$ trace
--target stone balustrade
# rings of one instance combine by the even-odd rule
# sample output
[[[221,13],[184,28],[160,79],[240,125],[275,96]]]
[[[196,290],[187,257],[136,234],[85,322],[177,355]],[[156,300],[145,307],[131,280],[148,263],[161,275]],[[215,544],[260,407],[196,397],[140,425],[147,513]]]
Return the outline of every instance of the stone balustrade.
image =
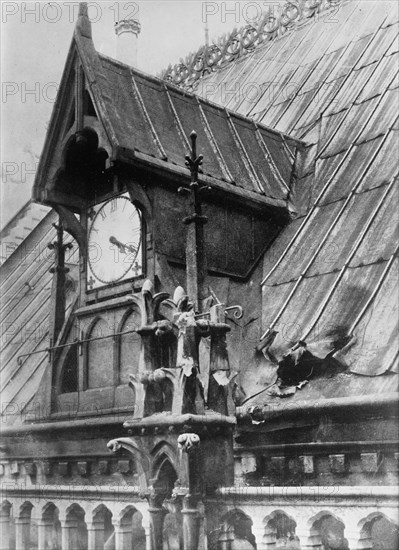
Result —
[[[398,533],[396,500],[397,490],[392,487],[337,487],[241,487],[220,489],[219,494],[206,501],[202,517],[204,525],[202,532],[214,533],[219,529],[217,540],[229,550],[235,549],[234,542],[240,544],[240,537],[245,537],[245,548],[256,541],[257,550],[268,550],[277,548],[323,549],[328,536],[341,542],[342,547],[351,550],[371,550],[377,542],[373,527],[377,522],[384,522],[384,530],[391,539]],[[151,513],[147,501],[141,497],[139,489],[134,487],[74,487],[53,487],[45,487],[41,491],[8,489],[1,507],[0,521],[2,534],[0,548],[21,550],[57,548],[64,550],[122,550],[134,548],[138,550],[153,550],[154,539],[151,534]],[[208,550],[215,550],[208,543]],[[199,548],[203,547],[201,540]]]

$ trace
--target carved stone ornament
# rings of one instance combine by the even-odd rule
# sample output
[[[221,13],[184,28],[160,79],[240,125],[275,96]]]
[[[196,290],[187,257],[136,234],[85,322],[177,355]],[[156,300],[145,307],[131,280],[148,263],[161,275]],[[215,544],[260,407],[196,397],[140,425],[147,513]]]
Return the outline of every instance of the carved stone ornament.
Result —
[[[191,433],[186,433],[179,435],[179,436],[177,440],[178,444],[178,448],[184,452],[188,453],[192,452],[195,448],[199,446],[200,442],[200,438],[197,434]]]

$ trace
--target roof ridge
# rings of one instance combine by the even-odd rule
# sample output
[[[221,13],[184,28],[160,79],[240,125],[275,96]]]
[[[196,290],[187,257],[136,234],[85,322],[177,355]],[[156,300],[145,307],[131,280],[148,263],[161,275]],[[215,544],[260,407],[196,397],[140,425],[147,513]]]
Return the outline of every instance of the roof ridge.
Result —
[[[278,13],[275,12],[276,5],[266,11],[262,11],[261,15],[254,21],[220,36],[210,45],[203,45],[195,52],[190,53],[174,65],[170,64],[165,70],[160,73],[161,78],[188,91],[193,91],[201,80],[210,73],[220,70],[236,60],[252,52],[261,45],[280,37],[293,30],[298,26],[315,18],[322,12],[326,12],[330,9],[336,9],[338,5],[343,4],[346,0],[314,0],[310,2],[306,0],[290,0],[282,5],[278,5]]]

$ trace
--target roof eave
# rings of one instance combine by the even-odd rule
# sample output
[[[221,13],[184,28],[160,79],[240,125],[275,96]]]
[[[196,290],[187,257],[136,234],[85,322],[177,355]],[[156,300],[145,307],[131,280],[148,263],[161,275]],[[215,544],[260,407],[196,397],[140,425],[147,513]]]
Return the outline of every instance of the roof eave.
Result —
[[[242,188],[228,182],[203,174],[199,174],[199,181],[211,187],[212,188],[213,196],[218,195],[235,202],[239,202],[241,206],[254,210],[264,212],[268,211],[276,215],[287,217],[288,213],[287,203],[285,200],[268,197],[259,193]],[[172,181],[177,187],[183,183],[188,183],[190,179],[190,173],[189,169],[151,156],[136,150],[127,149],[123,147],[118,147],[115,151],[114,163],[121,162],[127,165],[142,168],[151,168],[152,171],[161,175]]]

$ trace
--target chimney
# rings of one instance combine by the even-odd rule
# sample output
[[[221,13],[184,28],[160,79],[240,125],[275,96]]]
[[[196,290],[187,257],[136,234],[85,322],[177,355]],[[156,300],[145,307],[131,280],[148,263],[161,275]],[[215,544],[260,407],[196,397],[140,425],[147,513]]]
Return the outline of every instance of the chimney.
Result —
[[[141,30],[141,27],[139,21],[134,19],[126,19],[115,23],[115,32],[117,36],[117,59],[122,62],[134,67],[137,67],[137,37]]]

